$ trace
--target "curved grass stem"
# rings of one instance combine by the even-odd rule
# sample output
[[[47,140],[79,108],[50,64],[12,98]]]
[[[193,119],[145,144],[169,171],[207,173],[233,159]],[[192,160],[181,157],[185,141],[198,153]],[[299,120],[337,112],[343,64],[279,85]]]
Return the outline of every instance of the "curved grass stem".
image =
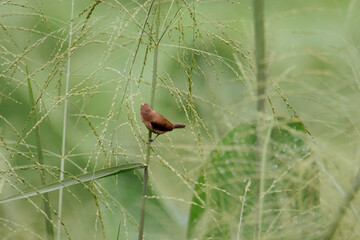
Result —
[[[329,227],[328,230],[324,236],[323,240],[329,240],[333,239],[334,236],[336,231],[340,224],[342,219],[346,213],[346,209],[350,206],[352,201],[359,190],[360,188],[360,169],[359,169],[355,178],[352,188],[346,195],[343,204],[340,205],[337,213],[332,223]]]

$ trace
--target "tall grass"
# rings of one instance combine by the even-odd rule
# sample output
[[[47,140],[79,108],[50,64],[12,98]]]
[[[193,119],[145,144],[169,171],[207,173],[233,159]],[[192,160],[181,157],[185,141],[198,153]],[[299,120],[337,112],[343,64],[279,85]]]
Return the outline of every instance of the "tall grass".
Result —
[[[33,1],[16,0],[0,2],[0,49],[1,53],[0,78],[0,235],[4,238],[29,239],[51,239],[55,228],[59,239],[220,239],[357,239],[359,235],[358,190],[356,173],[358,168],[359,118],[358,110],[360,78],[359,38],[357,32],[359,1],[280,1],[270,3],[266,1],[163,1]],[[150,146],[146,142],[151,136],[140,120],[140,104],[147,101],[150,106],[173,122],[184,122],[187,128],[159,136]],[[104,178],[90,178],[111,166],[128,166],[133,163],[142,163],[128,173]],[[43,190],[42,185],[54,184],[58,190],[65,183],[63,190],[34,197],[35,193]],[[1,201],[12,195],[22,196],[22,200]],[[87,183],[75,180],[85,176]]]

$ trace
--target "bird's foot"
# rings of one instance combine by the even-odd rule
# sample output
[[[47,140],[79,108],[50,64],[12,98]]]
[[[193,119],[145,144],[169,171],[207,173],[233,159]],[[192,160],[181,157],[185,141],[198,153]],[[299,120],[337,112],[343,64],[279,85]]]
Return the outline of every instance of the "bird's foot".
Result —
[[[152,139],[148,139],[147,145],[148,144],[149,144],[153,142],[159,135],[159,134]]]

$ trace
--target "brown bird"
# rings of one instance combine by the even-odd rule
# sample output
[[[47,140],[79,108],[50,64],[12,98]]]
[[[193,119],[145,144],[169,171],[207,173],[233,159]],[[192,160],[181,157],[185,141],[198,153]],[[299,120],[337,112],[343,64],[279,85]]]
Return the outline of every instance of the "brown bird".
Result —
[[[151,109],[149,105],[147,103],[143,103],[141,106],[141,118],[147,128],[148,129],[158,135],[154,138],[149,140],[147,143],[151,143],[152,142],[161,134],[171,131],[176,128],[185,128],[185,124],[172,123],[169,121],[167,119],[157,112]]]

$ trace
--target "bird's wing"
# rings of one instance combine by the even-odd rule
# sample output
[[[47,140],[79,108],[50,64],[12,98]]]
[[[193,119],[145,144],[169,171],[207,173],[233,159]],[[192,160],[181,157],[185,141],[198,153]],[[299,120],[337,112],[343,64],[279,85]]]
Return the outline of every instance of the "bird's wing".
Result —
[[[153,116],[152,114],[151,124],[153,128],[159,131],[165,132],[170,131],[174,130],[172,129],[174,128],[172,123],[170,122],[164,117],[160,114],[156,112],[154,112]]]
[[[167,121],[155,122],[151,122],[151,124],[153,128],[154,129],[159,131],[168,132],[166,131],[171,131],[173,130],[173,126],[170,122],[165,119]]]

